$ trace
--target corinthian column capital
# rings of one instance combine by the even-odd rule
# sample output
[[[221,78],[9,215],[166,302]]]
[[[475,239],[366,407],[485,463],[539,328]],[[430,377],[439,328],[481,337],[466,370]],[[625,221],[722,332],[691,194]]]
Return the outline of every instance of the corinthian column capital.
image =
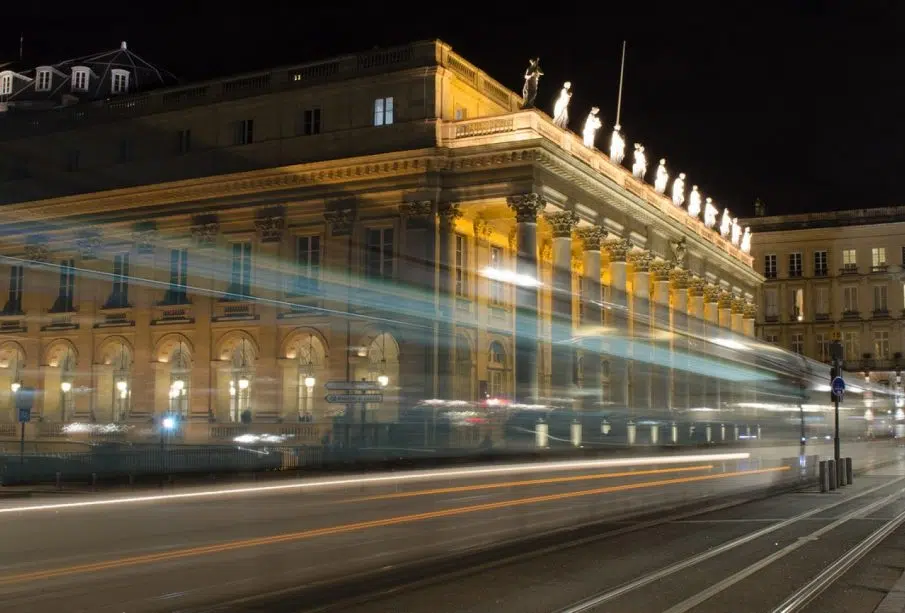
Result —
[[[579,222],[579,216],[573,211],[563,211],[548,214],[544,217],[551,225],[553,229],[553,238],[571,238],[572,232]]]
[[[515,212],[517,222],[536,222],[538,214],[544,209],[546,204],[542,196],[535,193],[514,195],[507,198],[507,205]]]

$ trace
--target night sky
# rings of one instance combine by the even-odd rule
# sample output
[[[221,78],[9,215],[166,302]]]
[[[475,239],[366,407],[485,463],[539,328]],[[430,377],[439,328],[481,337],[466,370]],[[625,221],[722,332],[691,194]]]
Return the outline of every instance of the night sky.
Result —
[[[311,2],[155,2],[140,10],[125,2],[61,3],[34,0],[30,6],[5,7],[0,25],[0,59],[17,59],[20,30],[25,33],[25,62],[35,65],[113,48],[126,39],[132,51],[186,81],[325,58],[333,55],[437,37],[508,87],[520,92],[528,57],[539,55],[544,72],[537,103],[549,112],[563,80],[573,81],[572,129],[578,131],[591,104],[600,106],[607,134],[615,118],[621,40],[628,40],[622,123],[628,141],[645,143],[652,165],[664,155],[672,174],[683,171],[718,203],[742,215],[751,214],[755,197],[763,199],[770,214],[903,204],[899,192],[905,134],[905,5],[898,1],[663,3],[656,2],[594,3],[596,13],[580,13],[581,3],[411,3],[418,9],[410,14],[400,2],[371,2],[349,14],[333,13]],[[322,3],[342,8],[348,13],[348,3]]]

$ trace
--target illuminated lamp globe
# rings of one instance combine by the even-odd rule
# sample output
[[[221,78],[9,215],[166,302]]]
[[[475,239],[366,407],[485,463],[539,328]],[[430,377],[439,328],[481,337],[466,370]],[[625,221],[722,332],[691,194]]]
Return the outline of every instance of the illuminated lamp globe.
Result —
[[[239,379],[238,384],[239,389],[244,390],[248,388],[250,383],[248,379],[246,378],[243,378]]]
[[[128,385],[126,381],[122,380],[116,382],[116,389],[121,392],[125,392],[128,388]]]
[[[71,391],[72,387],[72,383],[67,381],[65,381],[61,383],[61,391],[65,393],[67,393]]]
[[[377,380],[378,384],[382,387],[386,387],[388,385],[389,381],[389,377],[385,374],[380,374],[377,378]]]
[[[172,384],[172,386],[175,390],[180,391],[184,389],[185,385],[184,381],[180,379],[176,379]]]
[[[21,384],[18,382],[13,382],[10,387],[12,393],[17,393],[21,387]]]
[[[304,378],[304,384],[306,388],[310,389],[314,387],[316,382],[315,376],[309,375]]]

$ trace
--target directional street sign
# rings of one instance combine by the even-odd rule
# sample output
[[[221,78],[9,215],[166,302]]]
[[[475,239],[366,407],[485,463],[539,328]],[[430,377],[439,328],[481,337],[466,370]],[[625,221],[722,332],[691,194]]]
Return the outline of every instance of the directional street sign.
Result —
[[[377,382],[367,381],[329,381],[325,384],[325,388],[329,390],[379,390],[380,386]]]
[[[831,385],[832,393],[840,398],[843,396],[845,389],[845,383],[842,377],[836,376],[832,381]]]
[[[347,404],[364,403],[371,403],[382,402],[383,398],[382,394],[329,394],[325,396],[325,400],[329,403]]]

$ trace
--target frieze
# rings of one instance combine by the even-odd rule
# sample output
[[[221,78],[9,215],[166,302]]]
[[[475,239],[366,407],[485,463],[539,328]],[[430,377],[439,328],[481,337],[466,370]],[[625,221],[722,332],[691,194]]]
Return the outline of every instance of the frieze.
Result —
[[[101,238],[99,232],[92,230],[87,230],[80,233],[76,239],[76,243],[80,257],[84,260],[96,259],[101,245]]]
[[[255,220],[255,227],[262,243],[270,243],[279,242],[282,238],[285,227],[285,217],[281,215],[262,217]]]
[[[324,212],[325,222],[331,226],[331,236],[347,236],[351,234],[355,216],[355,210],[347,208],[345,209],[340,209]]]

